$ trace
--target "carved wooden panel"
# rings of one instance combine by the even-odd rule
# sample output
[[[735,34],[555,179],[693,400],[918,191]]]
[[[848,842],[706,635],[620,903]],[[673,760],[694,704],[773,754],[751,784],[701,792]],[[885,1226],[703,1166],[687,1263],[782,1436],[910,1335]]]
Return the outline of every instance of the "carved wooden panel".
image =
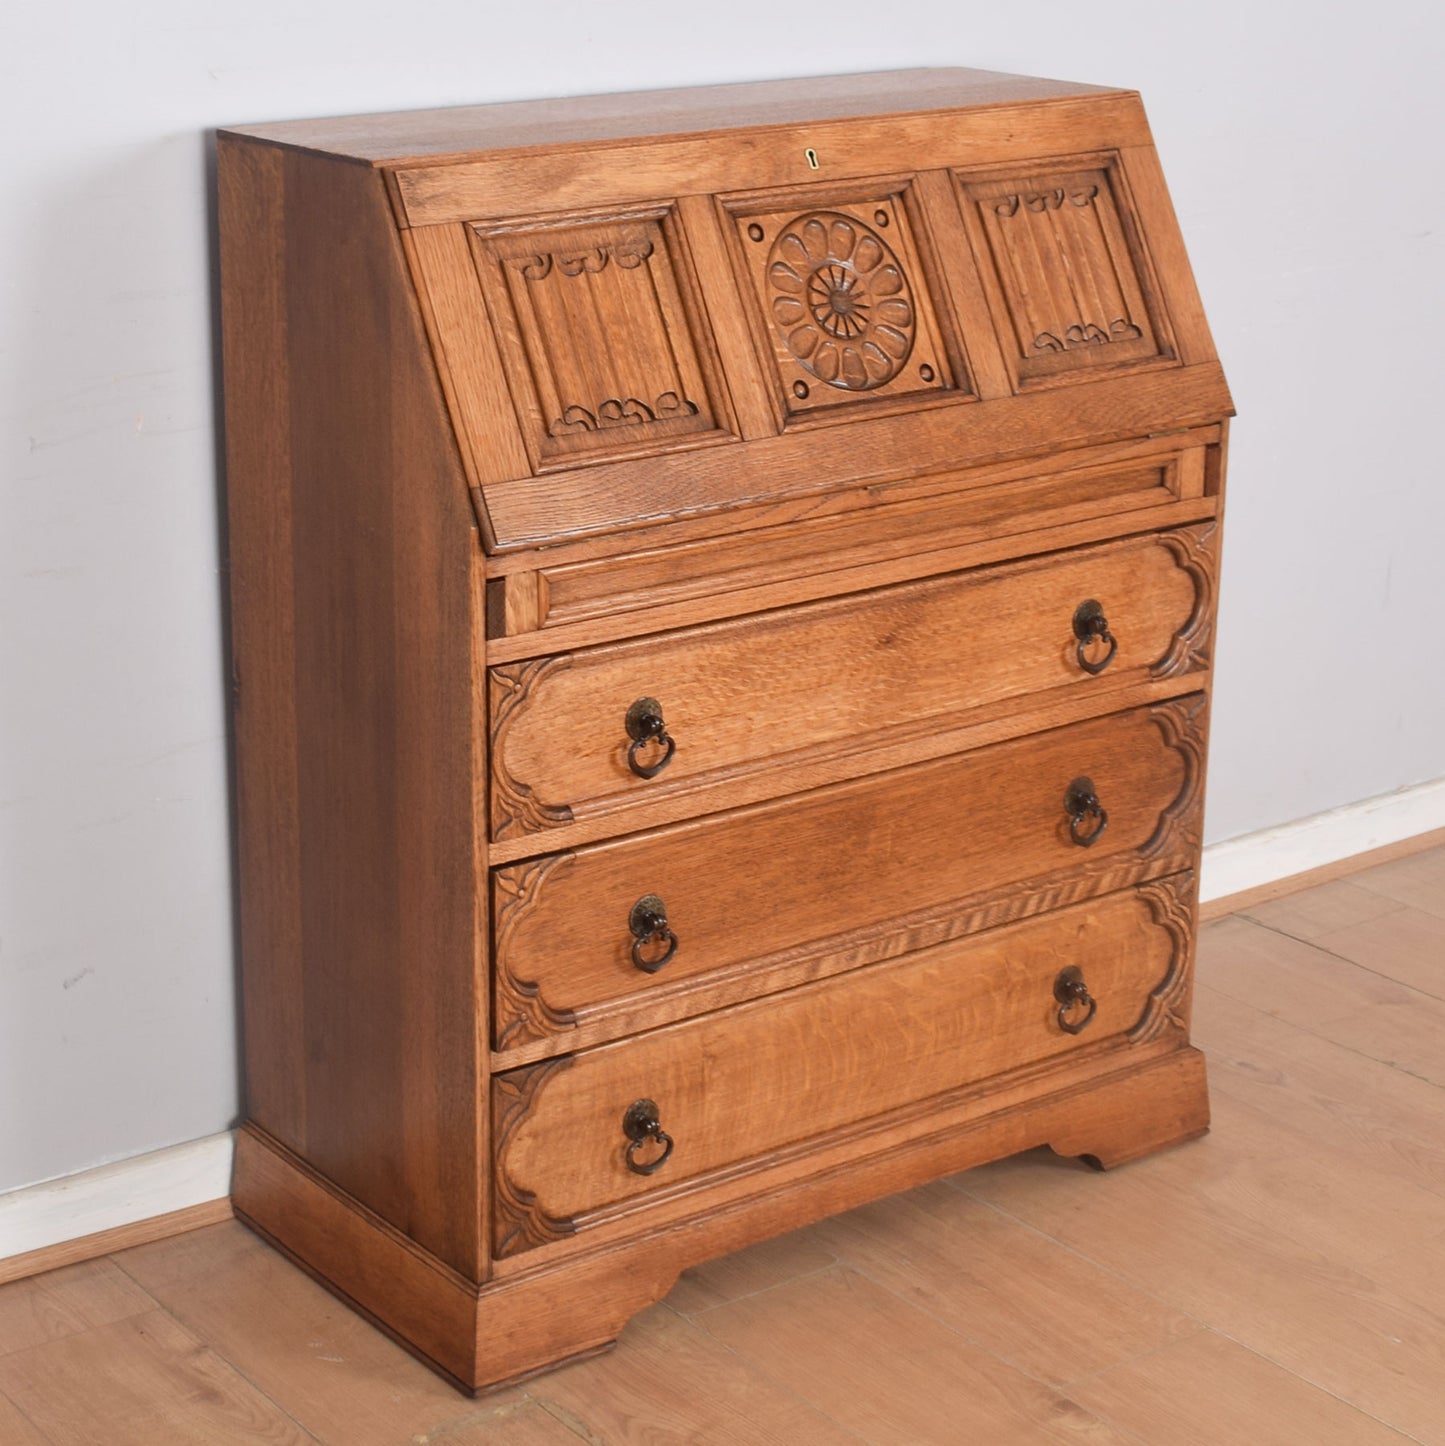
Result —
[[[1116,161],[1109,157],[1099,164],[1042,171],[957,175],[966,218],[975,235],[1006,356],[1019,386],[1080,370],[1091,373],[1173,356],[1142,242]]]
[[[498,1257],[575,1235],[618,1214],[708,1183],[750,1161],[763,1168],[776,1151],[828,1144],[829,1137],[984,1079],[1148,1041],[1163,1032],[1187,987],[1191,952],[1185,900],[1192,896],[1193,875],[1123,892],[693,1020],[572,1056],[569,1068],[554,1060],[493,1077],[498,1182],[493,1239]],[[653,1101],[675,1146],[666,1164],[651,1175],[628,1171],[622,1115],[639,1097]],[[1078,968],[1095,1004],[1086,1024],[1061,1006],[1054,987],[1064,966]]]
[[[597,220],[472,225],[474,252],[500,344],[504,366],[534,469],[642,454],[683,444],[722,440],[733,435],[719,370],[673,209],[655,206]]]
[[[755,334],[775,364],[782,413],[792,417],[867,399],[967,390],[960,362],[951,358],[929,283],[922,227],[905,183],[843,194],[815,189],[720,199],[732,222],[734,251],[748,291],[756,297]]]

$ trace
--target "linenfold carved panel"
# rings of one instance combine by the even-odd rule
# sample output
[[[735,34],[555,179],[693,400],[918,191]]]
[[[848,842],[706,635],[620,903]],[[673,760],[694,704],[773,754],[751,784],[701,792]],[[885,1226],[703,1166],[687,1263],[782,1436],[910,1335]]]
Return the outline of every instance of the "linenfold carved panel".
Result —
[[[688,441],[722,440],[732,435],[712,347],[671,208],[655,207],[594,220],[472,225],[473,247],[533,469],[642,454]]]
[[[985,283],[994,305],[1007,358],[1019,387],[1078,370],[1089,373],[1172,357],[1164,322],[1150,279],[1148,264],[1116,165],[1111,157],[1099,165],[1021,174],[957,174],[967,220],[979,240]]]
[[[921,224],[915,219],[906,185],[843,195],[809,190],[719,198],[732,221],[734,254],[759,307],[753,328],[765,352],[771,352],[777,369],[781,410],[787,417],[862,400],[960,389],[930,292],[919,243]]]

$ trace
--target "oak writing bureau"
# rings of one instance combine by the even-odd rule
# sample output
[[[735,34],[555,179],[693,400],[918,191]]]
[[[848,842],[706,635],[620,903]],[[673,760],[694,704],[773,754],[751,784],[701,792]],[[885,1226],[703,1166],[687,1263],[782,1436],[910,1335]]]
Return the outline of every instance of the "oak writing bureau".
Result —
[[[931,70],[237,128],[219,135],[219,176],[247,1111],[233,1193],[241,1217],[464,1388],[484,1389],[604,1346],[687,1265],[934,1176],[1037,1145],[1114,1165],[1207,1129],[1206,1073],[1188,1026],[1226,418],[1232,411],[1137,94],[967,70]]]

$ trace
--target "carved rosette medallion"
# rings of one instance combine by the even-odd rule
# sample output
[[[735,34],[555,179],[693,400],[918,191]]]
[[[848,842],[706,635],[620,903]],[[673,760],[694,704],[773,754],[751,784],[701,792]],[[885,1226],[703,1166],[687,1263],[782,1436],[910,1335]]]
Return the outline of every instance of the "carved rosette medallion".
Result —
[[[908,281],[894,253],[876,232],[855,218],[835,212],[821,211],[800,215],[784,227],[773,244],[766,271],[770,314],[785,347],[802,368],[827,385],[859,393],[883,386],[900,373],[913,348],[918,320]]]

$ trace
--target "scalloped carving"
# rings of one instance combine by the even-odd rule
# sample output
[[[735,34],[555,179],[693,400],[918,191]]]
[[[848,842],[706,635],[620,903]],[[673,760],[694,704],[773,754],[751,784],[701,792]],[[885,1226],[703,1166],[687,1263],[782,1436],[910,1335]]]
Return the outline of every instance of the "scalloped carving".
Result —
[[[1087,168],[1036,173],[955,173],[968,213],[983,244],[982,269],[1009,362],[1019,386],[1173,358],[1163,313],[1118,161],[1111,156]]]
[[[1190,576],[1196,588],[1196,603],[1190,618],[1176,635],[1167,653],[1150,667],[1150,676],[1158,678],[1168,678],[1192,671],[1207,670],[1210,665],[1215,611],[1218,524],[1211,524],[1164,534],[1159,539],[1172,553],[1181,569]]]
[[[1191,981],[1195,935],[1194,890],[1196,876],[1191,872],[1140,885],[1138,893],[1147,902],[1156,923],[1165,929],[1174,941],[1174,951],[1170,969],[1161,983],[1151,993],[1140,1020],[1129,1033],[1130,1042],[1141,1043],[1157,1038],[1169,1028],[1187,1036],[1187,1001]]]
[[[884,385],[898,375],[913,349],[918,320],[908,276],[884,238],[858,218],[830,210],[797,215],[784,227],[773,244],[766,271],[770,314],[781,342],[800,367],[826,385],[848,391],[864,391]]]
[[[1182,817],[1189,817],[1188,842],[1193,850],[1199,847],[1200,816],[1196,807],[1203,782],[1206,746],[1207,702],[1205,694],[1191,694],[1182,698],[1155,705],[1149,709],[1150,719],[1160,730],[1168,746],[1179,752],[1185,762],[1185,780],[1177,797],[1162,813],[1156,830],[1141,848],[1140,857],[1147,859],[1160,855]]]
[[[534,471],[666,450],[685,437],[691,446],[732,437],[727,390],[719,369],[708,321],[672,204],[627,208],[609,216],[579,214],[564,222],[517,217],[469,224],[472,246],[495,329],[498,349]]]
[[[574,816],[570,805],[549,803],[539,799],[532,787],[517,780],[507,768],[506,754],[507,740],[516,718],[526,709],[536,688],[544,679],[566,670],[572,663],[571,655],[563,654],[490,669],[490,683],[492,779],[491,802],[492,837],[497,841],[571,823]]]
[[[495,1175],[493,1234],[495,1258],[503,1258],[576,1233],[574,1221],[552,1217],[539,1207],[535,1192],[515,1185],[506,1168],[507,1149],[513,1134],[534,1108],[539,1093],[547,1081],[571,1065],[571,1056],[563,1056],[492,1078],[492,1087]]]
[[[548,1038],[559,1029],[575,1024],[576,1016],[571,1010],[555,1010],[542,998],[538,982],[517,977],[508,966],[510,939],[520,922],[536,904],[550,875],[574,862],[575,854],[565,851],[495,871],[493,896],[495,925],[493,1030],[496,1049],[506,1049],[531,1040]]]

